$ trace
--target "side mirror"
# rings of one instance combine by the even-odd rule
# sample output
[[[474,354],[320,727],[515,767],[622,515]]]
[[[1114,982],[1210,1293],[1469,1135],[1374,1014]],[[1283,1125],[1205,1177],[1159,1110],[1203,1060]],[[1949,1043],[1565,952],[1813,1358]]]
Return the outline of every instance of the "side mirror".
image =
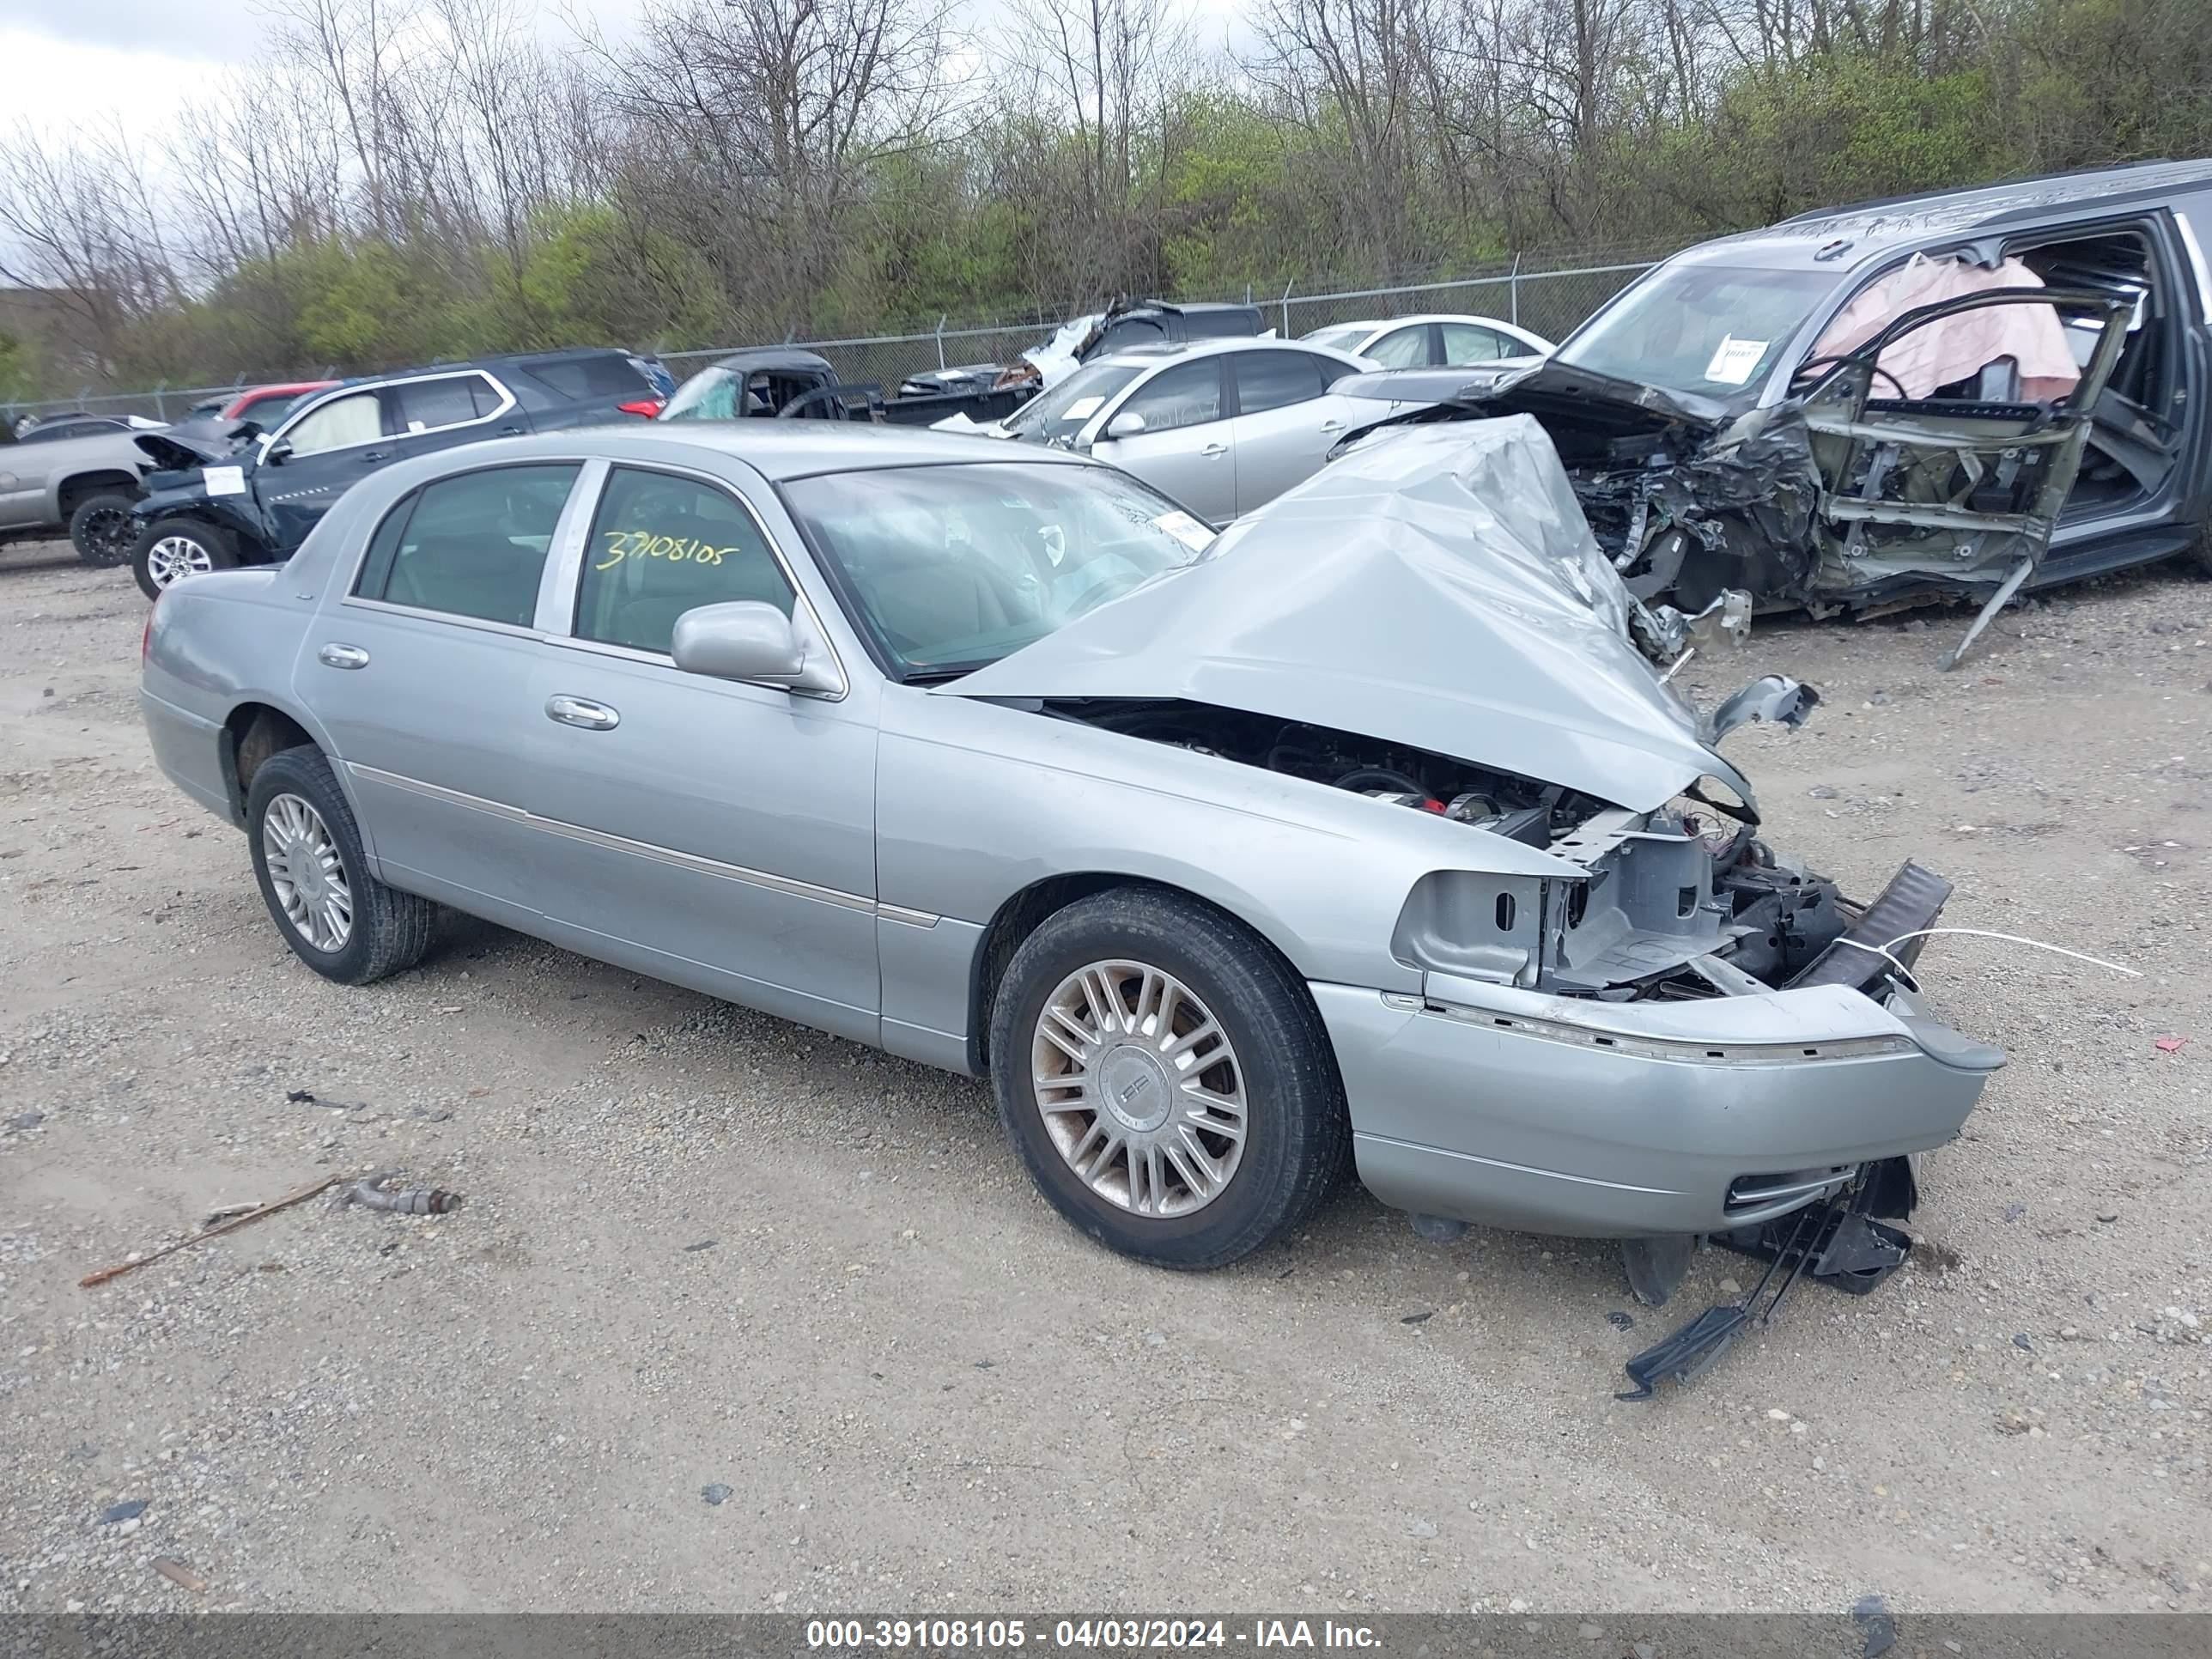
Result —
[[[289,440],[281,440],[265,443],[262,457],[263,463],[270,465],[282,465],[293,456],[293,447]]]
[[[1116,414],[1108,424],[1103,435],[1110,440],[1139,434],[1146,429],[1146,423],[1142,414],[1131,410]]]
[[[672,656],[678,670],[712,678],[780,686],[791,690],[835,693],[845,689],[825,646],[810,639],[775,606],[758,601],[738,601],[699,606],[679,616],[672,631]]]

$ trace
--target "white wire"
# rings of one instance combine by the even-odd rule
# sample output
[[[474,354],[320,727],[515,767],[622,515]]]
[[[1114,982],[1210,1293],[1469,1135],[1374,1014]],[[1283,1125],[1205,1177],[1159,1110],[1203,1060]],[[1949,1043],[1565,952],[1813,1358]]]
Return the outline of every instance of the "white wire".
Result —
[[[1845,938],[1838,938],[1837,943],[1881,956],[1896,966],[1917,987],[1910,969],[1891,952],[1893,946],[1914,939],[1940,935],[1967,935],[2026,945],[2087,963],[2134,977],[2142,977],[2140,970],[2041,940],[1990,930],[1957,927],[1938,927],[1909,932],[1876,947]]]

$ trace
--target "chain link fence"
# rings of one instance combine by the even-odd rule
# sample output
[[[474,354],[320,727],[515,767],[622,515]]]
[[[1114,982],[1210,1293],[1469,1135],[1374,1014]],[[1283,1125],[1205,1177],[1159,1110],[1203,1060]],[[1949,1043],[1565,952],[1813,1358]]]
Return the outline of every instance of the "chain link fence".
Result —
[[[1302,293],[1293,283],[1280,292],[1182,296],[1187,301],[1231,301],[1259,305],[1279,334],[1292,338],[1339,323],[1431,313],[1492,316],[1559,341],[1657,260],[1654,258],[1541,269],[1518,258],[1481,273],[1405,284]],[[1042,311],[1024,320],[951,325],[945,319],[929,331],[841,339],[780,342],[823,355],[848,383],[879,385],[890,394],[908,376],[938,368],[1010,362],[1050,335],[1059,321]],[[224,400],[251,382],[242,380],[231,385],[81,394],[76,398],[0,404],[0,413],[9,422],[74,410],[173,422],[201,403]],[[679,380],[714,360],[744,347],[732,345],[660,353]]]

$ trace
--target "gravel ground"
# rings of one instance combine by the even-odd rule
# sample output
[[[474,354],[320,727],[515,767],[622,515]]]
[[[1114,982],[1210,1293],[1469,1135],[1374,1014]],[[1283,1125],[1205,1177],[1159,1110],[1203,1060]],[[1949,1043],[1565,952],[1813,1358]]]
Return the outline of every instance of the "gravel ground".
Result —
[[[1960,1143],[1931,1157],[1917,1262],[1863,1302],[1816,1287],[1694,1387],[1637,1407],[1613,1401],[1620,1361],[1746,1273],[1728,1254],[1701,1255],[1679,1310],[1632,1310],[1610,1249],[1486,1232],[1432,1246],[1356,1190],[1299,1237],[1233,1270],[1196,1279],[1144,1270],[1079,1239],[1029,1189],[978,1086],[460,921],[424,969],[366,991],[329,986],[292,960],[262,912],[240,837],[172,789],[150,764],[132,703],[143,605],[125,571],[88,571],[51,545],[0,555],[0,1608],[1024,1610],[1840,1610],[1869,1592],[1905,1610],[2205,1610],[2212,1596],[2206,1322],[2212,1321],[2208,856],[2212,854],[2212,586],[2173,569],[2102,585],[2008,617],[1964,672],[1933,667],[1962,617],[1854,626],[1769,624],[1706,692],[1775,668],[1827,694],[1805,731],[1741,732],[1730,751],[1762,785],[1772,837],[1866,895],[1910,854],[1960,884],[1948,921],[2034,935],[2142,966],[2140,980],[1982,940],[1939,939],[1926,959],[1939,1006],[2012,1054]],[[194,1231],[210,1210],[380,1165],[467,1196],[458,1214],[418,1220],[310,1204],[88,1291],[79,1276]]]

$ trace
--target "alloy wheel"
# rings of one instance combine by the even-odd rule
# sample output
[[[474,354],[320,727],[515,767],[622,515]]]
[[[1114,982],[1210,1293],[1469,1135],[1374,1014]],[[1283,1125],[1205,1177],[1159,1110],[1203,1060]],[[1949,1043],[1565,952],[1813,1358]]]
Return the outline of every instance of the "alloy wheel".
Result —
[[[262,818],[262,843],[271,889],[292,927],[314,949],[331,954],[343,950],[352,934],[353,896],[338,848],[325,820],[313,805],[296,794],[282,793],[270,799]]]

